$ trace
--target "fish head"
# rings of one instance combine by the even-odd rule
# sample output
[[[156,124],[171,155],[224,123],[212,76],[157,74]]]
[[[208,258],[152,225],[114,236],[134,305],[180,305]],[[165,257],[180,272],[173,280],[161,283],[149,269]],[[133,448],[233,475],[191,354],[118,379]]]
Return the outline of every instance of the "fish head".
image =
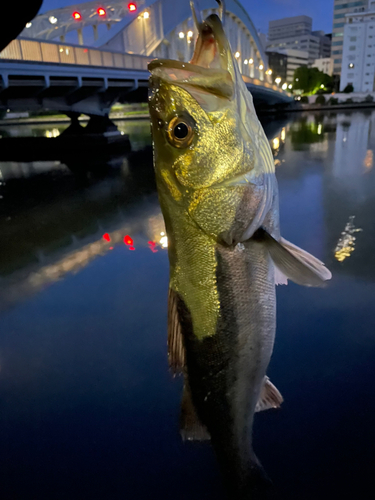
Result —
[[[152,61],[148,66],[151,73],[150,83],[149,104],[154,145],[154,161],[157,178],[162,177],[171,187],[172,196],[180,198],[192,190],[206,188],[222,183],[227,179],[247,172],[253,168],[253,147],[243,132],[241,113],[238,106],[237,75],[231,49],[219,17],[213,14],[201,23],[193,57],[189,64],[180,61],[160,59]]]

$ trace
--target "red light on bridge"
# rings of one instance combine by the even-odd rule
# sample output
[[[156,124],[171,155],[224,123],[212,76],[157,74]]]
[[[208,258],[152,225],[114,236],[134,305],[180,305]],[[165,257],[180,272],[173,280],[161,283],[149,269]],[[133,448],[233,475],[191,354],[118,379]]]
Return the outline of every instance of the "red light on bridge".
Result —
[[[79,12],[75,11],[72,15],[75,20],[81,20],[82,18],[81,14]]]
[[[108,242],[112,241],[111,240],[110,235],[107,233],[106,232],[103,236],[103,239]]]
[[[101,16],[105,16],[106,14],[106,12],[104,8],[98,8],[97,11],[98,15]]]
[[[127,234],[124,238],[124,243],[129,246],[133,246],[133,239],[128,235]]]
[[[129,11],[131,12],[135,12],[137,9],[137,7],[135,3],[129,3],[128,6]]]

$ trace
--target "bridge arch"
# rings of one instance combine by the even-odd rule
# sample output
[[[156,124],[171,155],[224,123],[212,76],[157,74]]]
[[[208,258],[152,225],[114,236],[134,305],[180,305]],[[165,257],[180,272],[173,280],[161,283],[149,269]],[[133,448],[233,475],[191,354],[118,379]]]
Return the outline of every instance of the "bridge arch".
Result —
[[[93,46],[110,51],[143,55],[150,57],[164,57],[183,60],[187,60],[191,57],[194,39],[196,32],[188,0],[140,0],[112,3],[110,5],[96,0],[48,12],[36,17],[30,26],[23,31],[21,36],[42,39],[64,39],[65,35],[71,31],[77,30],[80,44],[83,44],[82,29],[92,25],[94,32]],[[272,83],[268,68],[268,63],[256,30],[249,15],[238,0],[226,0],[226,32],[240,68],[243,75]],[[216,0],[201,0],[200,4],[204,16],[218,11]],[[99,37],[97,28],[101,24],[106,24],[109,30]],[[97,11],[101,6],[105,11],[105,15],[100,16]],[[73,12],[78,12],[82,18],[75,20],[73,16]],[[131,13],[129,6],[133,2],[137,9]]]

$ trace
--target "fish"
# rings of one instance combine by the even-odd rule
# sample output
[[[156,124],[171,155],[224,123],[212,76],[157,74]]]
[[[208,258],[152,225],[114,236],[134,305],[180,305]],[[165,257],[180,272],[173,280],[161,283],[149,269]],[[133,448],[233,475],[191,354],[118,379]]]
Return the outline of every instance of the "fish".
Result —
[[[211,14],[203,21],[191,1],[198,34],[192,59],[188,62],[164,59],[152,60],[148,66],[150,72],[149,103],[156,183],[167,235],[170,270],[168,304],[168,357],[172,373],[183,375],[184,381],[180,420],[181,436],[186,440],[211,440],[230,499],[242,499],[268,488],[270,481],[253,450],[252,441],[254,416],[256,412],[280,407],[283,397],[267,376],[267,369],[273,349],[276,327],[276,284],[286,284],[288,279],[305,286],[323,286],[332,275],[320,260],[284,239],[280,234],[278,189],[271,147],[256,114],[252,97],[243,80],[219,15]]]

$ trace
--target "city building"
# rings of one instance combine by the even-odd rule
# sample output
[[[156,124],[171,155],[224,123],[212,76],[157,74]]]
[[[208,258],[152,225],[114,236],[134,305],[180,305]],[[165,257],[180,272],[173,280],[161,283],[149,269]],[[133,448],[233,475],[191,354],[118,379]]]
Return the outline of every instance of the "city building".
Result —
[[[293,83],[294,79],[294,73],[296,69],[302,66],[308,66],[309,62],[309,54],[307,51],[303,51],[292,49],[280,49],[279,53],[286,56],[286,62],[287,66],[286,71],[286,83]],[[282,76],[272,72],[273,80]]]
[[[317,68],[324,73],[329,75],[332,76],[333,74],[333,59],[331,58],[319,58],[321,59],[316,59],[312,65],[312,67],[316,67]]]
[[[301,51],[308,51],[308,63],[312,64],[315,59],[330,57],[331,53],[331,39],[325,35],[323,31],[312,31],[312,18],[308,16],[296,16],[269,22],[268,43],[267,50],[271,52],[279,52],[284,49],[291,49]]]
[[[268,57],[268,63],[269,67],[272,71],[273,81],[277,78],[281,78],[281,81],[284,82],[287,80],[287,59],[288,59],[287,55],[277,52],[265,52]]]
[[[360,12],[366,10],[368,5],[368,0],[359,0],[348,2],[348,0],[334,0],[333,28],[332,37],[332,55],[334,63],[334,74],[340,75],[341,73],[342,56],[345,19],[346,14],[356,12]]]
[[[266,51],[267,43],[267,35],[265,33],[259,32],[258,33],[258,37],[261,43],[263,50]]]
[[[342,91],[348,84],[352,84],[355,92],[373,92],[375,85],[374,81],[375,75],[375,0],[370,0],[369,7],[366,11],[356,12],[350,13],[345,16],[345,24],[343,30],[343,43],[342,64],[340,90]]]

